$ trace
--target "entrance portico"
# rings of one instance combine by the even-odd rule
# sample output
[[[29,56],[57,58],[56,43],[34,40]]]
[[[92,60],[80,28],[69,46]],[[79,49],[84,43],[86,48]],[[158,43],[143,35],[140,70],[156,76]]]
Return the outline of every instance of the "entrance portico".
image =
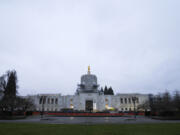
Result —
[[[85,110],[88,112],[92,112],[93,110],[93,100],[86,100],[85,103]]]

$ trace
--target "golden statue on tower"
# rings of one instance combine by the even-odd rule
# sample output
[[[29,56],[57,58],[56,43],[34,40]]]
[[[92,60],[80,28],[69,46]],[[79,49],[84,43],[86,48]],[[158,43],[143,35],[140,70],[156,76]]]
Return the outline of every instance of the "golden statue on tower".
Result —
[[[90,66],[88,66],[88,74],[90,74]]]

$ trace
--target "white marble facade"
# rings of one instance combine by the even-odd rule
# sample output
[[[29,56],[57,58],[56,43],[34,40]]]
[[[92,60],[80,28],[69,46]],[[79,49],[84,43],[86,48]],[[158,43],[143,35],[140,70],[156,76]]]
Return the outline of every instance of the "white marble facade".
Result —
[[[132,99],[132,97],[136,97],[136,101],[135,105],[136,107],[141,104],[142,104],[148,100],[148,95],[146,94],[138,94],[134,93],[130,94],[123,94],[109,95],[105,95],[99,90],[99,86],[97,83],[97,77],[94,75],[90,73],[90,68],[88,68],[88,73],[82,76],[81,77],[81,83],[79,84],[75,94],[73,95],[50,94],[44,94],[32,95],[30,96],[33,100],[36,106],[36,111],[42,111],[43,108],[45,112],[46,111],[60,111],[63,109],[71,109],[81,111],[94,111],[92,112],[108,110],[125,111],[130,111],[134,109],[134,105]]]

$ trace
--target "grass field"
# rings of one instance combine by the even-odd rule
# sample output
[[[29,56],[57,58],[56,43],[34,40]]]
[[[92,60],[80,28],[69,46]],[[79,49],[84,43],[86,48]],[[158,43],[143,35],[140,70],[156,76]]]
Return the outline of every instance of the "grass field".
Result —
[[[30,124],[4,123],[0,123],[0,135],[180,135],[180,123],[176,124],[118,124],[120,125],[114,124],[116,125],[111,124],[107,125],[67,125],[47,124]]]

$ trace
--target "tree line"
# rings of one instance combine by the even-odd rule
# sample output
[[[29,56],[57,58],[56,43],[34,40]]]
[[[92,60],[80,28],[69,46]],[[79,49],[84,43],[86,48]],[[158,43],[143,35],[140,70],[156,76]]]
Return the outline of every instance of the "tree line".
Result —
[[[150,95],[149,101],[150,105],[150,106],[152,113],[158,113],[158,115],[166,116],[167,115],[175,115],[180,113],[180,93],[179,91],[176,91],[172,94],[171,94],[168,92],[160,93],[156,95]]]
[[[109,87],[109,89],[106,85],[103,89],[103,87],[101,87],[101,92],[105,94],[103,95],[114,95],[114,91],[113,91],[112,87]]]
[[[28,110],[29,109],[34,107],[33,100],[32,102],[30,98],[25,98],[18,96],[18,90],[17,92],[18,87],[17,82],[18,84],[17,74],[15,70],[11,70],[13,71],[8,71],[0,77],[0,91],[1,95],[0,102],[0,114],[3,115],[13,115],[15,113],[20,112],[24,112]]]
[[[151,111],[151,115],[168,116],[176,116],[180,117],[180,91],[177,90],[175,91],[171,94],[167,91],[166,92],[153,95],[154,94],[149,94],[149,101],[148,101],[143,104],[139,105],[138,109],[142,108],[146,110],[150,110]]]

